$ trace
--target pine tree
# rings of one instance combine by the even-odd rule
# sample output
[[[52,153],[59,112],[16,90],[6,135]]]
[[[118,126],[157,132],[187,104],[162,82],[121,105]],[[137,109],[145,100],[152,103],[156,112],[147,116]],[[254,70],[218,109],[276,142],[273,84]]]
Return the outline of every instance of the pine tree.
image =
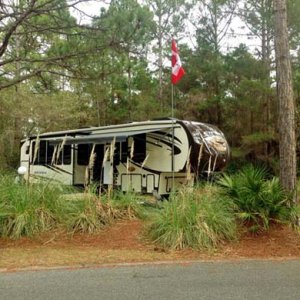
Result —
[[[280,163],[280,181],[283,188],[292,193],[296,187],[296,150],[295,127],[295,107],[294,103],[292,81],[291,66],[289,54],[289,47],[287,21],[287,9],[286,0],[274,0],[275,22],[275,44],[276,60],[277,82],[278,110],[279,145]]]

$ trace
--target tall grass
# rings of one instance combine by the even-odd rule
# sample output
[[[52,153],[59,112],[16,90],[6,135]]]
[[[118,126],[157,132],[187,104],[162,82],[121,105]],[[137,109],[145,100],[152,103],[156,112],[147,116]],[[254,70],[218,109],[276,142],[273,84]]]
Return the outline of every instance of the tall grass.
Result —
[[[130,219],[134,219],[138,218],[142,219],[146,217],[146,211],[142,204],[142,202],[137,194],[132,191],[129,191],[125,193],[120,191],[115,191],[109,204],[115,209],[119,212],[121,218]]]
[[[0,236],[15,239],[25,236],[31,236],[46,231],[61,228],[67,232],[73,234],[77,232],[86,233],[95,233],[116,220],[125,218],[129,219],[143,216],[143,210],[138,201],[137,196],[133,193],[124,194],[122,193],[116,193],[111,197],[104,196],[100,198],[92,193],[84,193],[77,197],[72,197],[72,193],[77,192],[72,188],[63,186],[47,182],[31,185],[27,185],[14,182],[14,177],[7,175],[2,175],[0,178]]]
[[[99,200],[95,197],[86,196],[82,199],[72,200],[66,200],[61,203],[60,207],[59,217],[59,223],[65,226],[68,232],[73,234],[78,232],[83,233],[96,233],[104,226],[111,223],[111,221],[107,212]]]
[[[57,218],[55,214],[55,208],[61,192],[57,186],[52,185],[38,184],[34,186],[27,186],[20,184],[16,184],[11,176],[0,176],[0,235],[14,238],[18,238],[23,235],[32,235],[36,233],[48,230],[53,228]]]
[[[230,202],[225,199],[218,196],[218,193],[210,188],[193,191],[189,190],[182,190],[171,196],[169,201],[164,203],[163,209],[159,210],[146,227],[146,236],[163,247],[174,249],[192,248],[201,249],[205,248],[210,249],[216,247],[224,240],[232,240],[236,238],[236,226],[235,219]]]
[[[250,165],[243,168],[234,175],[229,176],[225,175],[217,181],[220,186],[221,186],[223,193],[232,199],[236,206],[237,216],[244,222],[250,225],[250,230],[268,229],[270,222],[288,222],[293,220],[294,210],[289,204],[289,196],[284,192],[280,186],[278,178],[275,177],[267,181],[267,171],[263,168]]]

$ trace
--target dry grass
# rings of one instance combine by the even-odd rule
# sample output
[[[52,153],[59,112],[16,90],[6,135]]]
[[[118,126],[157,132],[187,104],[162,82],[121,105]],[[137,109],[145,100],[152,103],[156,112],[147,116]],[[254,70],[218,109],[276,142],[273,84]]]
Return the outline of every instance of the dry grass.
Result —
[[[0,263],[0,269],[4,269],[11,270],[20,268],[37,267],[69,266],[82,266],[115,263],[129,262],[152,261],[172,259],[167,254],[154,251],[148,251],[116,249],[107,250],[92,248],[75,248],[71,249],[57,248],[48,248],[44,248],[24,249],[6,249],[4,253],[1,254]]]

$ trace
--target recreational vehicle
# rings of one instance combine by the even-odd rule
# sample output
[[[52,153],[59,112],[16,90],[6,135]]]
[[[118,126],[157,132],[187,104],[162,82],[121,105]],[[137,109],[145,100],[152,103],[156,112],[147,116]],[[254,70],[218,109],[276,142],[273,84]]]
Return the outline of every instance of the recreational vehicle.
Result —
[[[26,167],[25,180],[33,181],[37,179],[50,179],[67,185],[82,186],[89,184],[95,184],[99,187],[106,188],[110,186],[125,191],[132,190],[143,193],[155,193],[159,195],[169,194],[173,188],[177,188],[182,185],[191,185],[202,176],[209,176],[214,172],[222,170],[226,165],[230,156],[228,144],[222,132],[217,128],[209,124],[175,119],[164,119],[151,121],[137,122],[125,124],[45,133],[38,135],[32,136],[22,141],[21,152],[21,166]]]

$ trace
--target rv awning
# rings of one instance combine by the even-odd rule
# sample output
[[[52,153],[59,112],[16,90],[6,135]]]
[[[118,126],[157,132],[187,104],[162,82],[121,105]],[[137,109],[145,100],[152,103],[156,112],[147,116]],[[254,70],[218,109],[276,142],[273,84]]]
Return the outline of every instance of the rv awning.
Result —
[[[172,129],[172,126],[168,124],[157,127],[154,127],[146,129],[126,130],[121,130],[117,132],[110,132],[93,134],[81,136],[72,137],[68,136],[50,139],[49,142],[52,144],[57,144],[63,141],[66,145],[75,144],[86,144],[90,143],[101,144],[109,143],[115,138],[117,142],[125,141],[128,137],[146,133],[170,129]],[[176,125],[173,127],[176,128],[180,126]]]

